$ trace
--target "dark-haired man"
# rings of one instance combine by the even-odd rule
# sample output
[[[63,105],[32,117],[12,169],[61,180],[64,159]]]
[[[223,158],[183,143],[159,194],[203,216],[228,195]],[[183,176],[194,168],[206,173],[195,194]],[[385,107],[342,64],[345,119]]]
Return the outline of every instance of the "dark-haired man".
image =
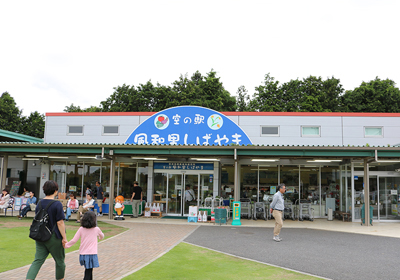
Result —
[[[103,216],[102,210],[103,196],[103,189],[101,185],[100,181],[96,181],[96,192],[97,202],[99,209],[98,217],[99,216]]]
[[[273,240],[277,242],[283,241],[282,240],[279,236],[283,223],[282,217],[284,209],[284,199],[283,195],[286,190],[285,184],[280,184],[279,183],[277,192],[274,194],[273,199],[270,205],[270,212],[273,216],[275,220],[274,235]]]
[[[131,199],[132,205],[132,210],[133,214],[132,218],[137,218],[138,216],[139,209],[139,205],[141,202],[143,198],[142,188],[139,186],[137,181],[134,181],[133,184],[134,185],[133,192]]]

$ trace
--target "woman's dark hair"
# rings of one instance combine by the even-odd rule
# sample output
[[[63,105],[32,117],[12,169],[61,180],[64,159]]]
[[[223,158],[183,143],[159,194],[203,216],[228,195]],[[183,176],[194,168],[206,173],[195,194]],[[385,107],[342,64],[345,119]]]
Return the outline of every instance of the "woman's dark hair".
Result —
[[[3,189],[2,191],[6,191],[7,193],[8,195],[9,193],[10,192],[6,189]]]
[[[93,200],[93,194],[91,193],[86,194],[91,197]]]
[[[46,181],[43,186],[43,191],[46,196],[53,195],[57,190],[58,192],[58,186],[57,182],[50,180],[48,181]]]
[[[70,196],[73,196],[74,199],[76,199],[76,196],[74,192],[70,193]]]
[[[93,228],[97,226],[96,219],[96,214],[94,212],[90,211],[87,211],[83,216],[81,220],[81,226],[85,228]]]

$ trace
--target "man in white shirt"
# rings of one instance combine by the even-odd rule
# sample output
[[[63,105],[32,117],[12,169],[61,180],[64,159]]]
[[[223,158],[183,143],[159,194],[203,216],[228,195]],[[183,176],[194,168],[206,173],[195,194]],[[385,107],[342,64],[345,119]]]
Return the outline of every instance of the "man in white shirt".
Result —
[[[274,235],[273,240],[279,242],[282,240],[279,236],[283,223],[282,217],[284,209],[284,199],[283,195],[286,190],[285,184],[279,184],[278,187],[278,191],[274,194],[272,203],[270,205],[270,212],[273,216],[275,220]]]
[[[90,208],[94,208],[94,201],[93,196],[91,193],[86,195],[86,200],[84,204],[79,206],[79,212],[80,218],[86,212],[90,210]],[[80,223],[80,221],[78,218],[77,223]]]

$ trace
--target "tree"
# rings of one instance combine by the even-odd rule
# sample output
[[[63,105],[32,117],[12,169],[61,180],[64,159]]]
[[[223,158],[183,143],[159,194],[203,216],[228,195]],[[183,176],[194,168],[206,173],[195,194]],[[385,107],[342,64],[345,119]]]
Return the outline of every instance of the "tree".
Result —
[[[21,127],[21,118],[22,110],[19,110],[14,99],[8,92],[5,92],[1,95],[0,100],[0,129],[20,133]]]
[[[45,122],[45,116],[36,111],[31,113],[28,117],[22,117],[21,120],[22,126],[21,133],[31,136],[39,138],[43,138],[44,136]]]
[[[264,76],[264,84],[259,86],[255,88],[255,92],[253,95],[253,99],[250,101],[249,106],[250,110],[264,112],[280,111],[284,108],[282,102],[285,101],[281,99],[282,95],[278,80],[274,82],[275,78],[271,77],[269,73]]]
[[[293,112],[336,112],[340,110],[339,106],[340,102],[340,95],[344,92],[339,80],[332,77],[324,80],[320,77],[310,76],[301,80],[298,79],[290,81],[281,85],[274,78],[267,74],[264,80],[264,84],[255,88],[256,91],[250,103],[250,108],[260,111]]]
[[[237,111],[242,112],[249,111],[250,109],[249,105],[250,101],[250,97],[248,94],[248,92],[244,86],[243,85],[239,87],[237,91],[236,103]]]
[[[349,90],[342,96],[341,101],[342,111],[347,112],[384,112],[388,113],[393,112],[400,112],[400,90],[396,86],[395,82],[389,79],[381,80],[377,77],[375,79],[368,82],[364,82],[358,87],[353,90]]]
[[[102,111],[100,107],[92,106],[88,108],[84,109],[81,109],[80,106],[75,106],[73,103],[69,106],[65,106],[64,112],[100,112]]]
[[[216,72],[212,71],[204,78],[198,71],[193,74],[191,78],[181,75],[178,80],[173,82],[172,87],[168,86],[164,86],[159,84],[155,85],[150,81],[145,84],[140,84],[138,87],[126,85],[116,87],[113,94],[105,101],[101,102],[102,111],[115,111],[120,112],[135,111],[139,112],[146,111],[160,111],[172,107],[185,105],[204,106],[219,111],[234,111],[236,107],[235,98],[230,96],[229,92],[225,90],[220,80],[216,75]]]

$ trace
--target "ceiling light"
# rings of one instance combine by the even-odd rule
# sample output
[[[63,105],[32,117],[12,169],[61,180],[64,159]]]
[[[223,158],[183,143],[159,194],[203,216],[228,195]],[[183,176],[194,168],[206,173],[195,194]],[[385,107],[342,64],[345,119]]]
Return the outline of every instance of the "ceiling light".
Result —
[[[97,157],[93,156],[77,156],[77,158],[84,159],[94,159]]]
[[[39,158],[22,158],[22,160],[39,160]]]
[[[190,158],[191,160],[204,161],[219,161],[219,159],[215,158]]]
[[[320,159],[322,160],[317,159],[315,160],[309,160],[306,162],[340,162],[343,160],[324,160]]]
[[[167,160],[167,158],[144,158],[144,160]]]
[[[42,158],[47,157],[49,156],[46,155],[27,155],[24,157],[35,157],[33,158],[44,157]]]
[[[50,156],[47,158],[52,159],[67,159],[70,157],[64,156]]]
[[[275,162],[280,160],[278,159],[251,159],[251,161],[262,162]]]

